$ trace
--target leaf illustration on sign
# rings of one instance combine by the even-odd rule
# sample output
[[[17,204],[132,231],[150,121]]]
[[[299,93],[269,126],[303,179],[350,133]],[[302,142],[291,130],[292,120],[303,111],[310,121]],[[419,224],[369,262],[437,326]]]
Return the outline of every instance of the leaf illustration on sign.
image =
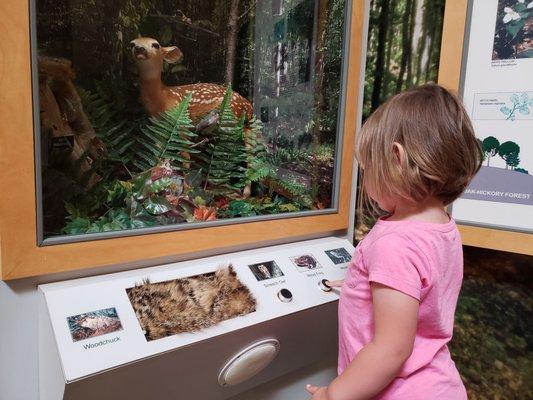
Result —
[[[530,99],[527,93],[517,94],[516,93],[512,95],[511,94],[510,99],[512,104],[509,106],[504,106],[500,108],[500,111],[506,116],[506,120],[514,121],[516,118],[516,114],[517,112],[523,115],[529,115],[531,111],[530,108],[533,107],[533,99]]]

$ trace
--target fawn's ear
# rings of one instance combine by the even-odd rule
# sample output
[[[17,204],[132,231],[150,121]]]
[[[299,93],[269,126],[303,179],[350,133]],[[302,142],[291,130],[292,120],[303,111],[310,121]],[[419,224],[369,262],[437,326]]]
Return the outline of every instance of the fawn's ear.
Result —
[[[163,46],[162,51],[164,55],[164,59],[167,63],[172,64],[176,63],[182,59],[183,55],[181,51],[178,47],[174,46],[170,46],[168,47],[164,47]]]

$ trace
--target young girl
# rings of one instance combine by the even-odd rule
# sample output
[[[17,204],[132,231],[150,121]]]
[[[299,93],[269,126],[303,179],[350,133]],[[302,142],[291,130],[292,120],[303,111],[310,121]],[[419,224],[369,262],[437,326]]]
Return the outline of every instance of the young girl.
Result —
[[[430,84],[396,95],[380,107],[364,124],[359,137],[356,155],[363,172],[363,190],[372,202],[389,215],[381,218],[357,247],[344,282],[330,282],[334,286],[341,286],[339,306],[339,344],[338,377],[327,387],[306,386],[313,400],[348,400],[371,399],[418,400],[462,400],[468,397],[447,346],[452,336],[455,310],[463,273],[463,256],[460,236],[455,224],[444,208],[459,196],[480,167],[482,154],[470,121],[459,100],[442,87]]]

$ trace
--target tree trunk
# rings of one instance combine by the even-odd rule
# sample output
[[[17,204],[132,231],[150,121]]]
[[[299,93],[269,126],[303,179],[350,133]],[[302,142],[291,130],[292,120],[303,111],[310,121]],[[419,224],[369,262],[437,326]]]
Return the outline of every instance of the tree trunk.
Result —
[[[400,65],[400,70],[396,87],[396,92],[401,92],[404,82],[404,77],[408,63],[410,59],[410,41],[411,37],[410,32],[410,24],[412,16],[411,12],[413,0],[407,0],[405,8],[406,14],[404,17],[402,27],[402,53]]]
[[[378,0],[371,0],[370,5],[370,14],[369,21],[368,34],[367,43],[369,56],[373,56],[372,49],[372,45],[374,42],[373,38],[374,32],[374,28],[375,24],[373,20],[373,14],[376,8],[376,1]],[[367,62],[371,62],[368,59]]]
[[[249,100],[254,98],[254,78],[255,64],[256,60],[254,56],[254,49],[255,45],[254,40],[255,40],[254,29],[254,25],[252,22],[248,22],[249,26],[248,27],[247,43],[248,49],[248,56],[251,64],[249,68],[248,79],[248,96]],[[249,21],[255,21],[255,7],[250,5],[249,10],[248,17],[247,17]]]
[[[416,70],[416,84],[419,85],[420,83],[422,71],[425,67],[429,59],[429,55],[426,51],[428,47],[427,38],[428,40],[430,18],[429,13],[429,0],[425,0],[423,7],[423,12],[421,32],[421,36],[418,51],[418,56]]]
[[[388,21],[390,5],[390,0],[383,0],[379,18],[377,54],[376,60],[375,77],[371,100],[371,111],[373,111],[379,107],[381,100],[381,94],[384,70],[385,58],[385,49],[388,25]]]
[[[326,30],[328,18],[328,0],[318,0],[317,22],[315,64],[314,100],[315,118],[313,141],[316,145],[320,143],[320,116],[324,101],[323,87],[324,83],[324,51]]]
[[[412,38],[411,43],[411,56],[408,71],[408,87],[416,85],[419,66],[422,56],[424,37],[425,14],[424,7],[425,0],[415,0],[413,7],[413,19],[411,25],[411,34]]]
[[[227,42],[226,47],[226,70],[225,77],[227,85],[232,85],[234,76],[236,57],[237,34],[238,32],[239,4],[239,0],[231,0],[231,2],[228,20]]]
[[[396,1],[394,0],[390,6],[390,17],[388,25],[387,44],[386,57],[384,70],[383,85],[381,92],[380,102],[382,102],[388,97],[389,93],[388,86],[389,88],[390,78],[391,74],[390,69],[392,50],[394,44],[393,35],[394,33]]]
[[[436,75],[438,68],[440,53],[440,47],[442,27],[442,16],[444,12],[444,4],[440,2],[430,1],[427,5],[431,4],[431,8],[430,15],[432,16],[431,21],[431,32],[430,43],[428,53],[428,61],[425,76],[425,81],[427,82],[436,78]]]

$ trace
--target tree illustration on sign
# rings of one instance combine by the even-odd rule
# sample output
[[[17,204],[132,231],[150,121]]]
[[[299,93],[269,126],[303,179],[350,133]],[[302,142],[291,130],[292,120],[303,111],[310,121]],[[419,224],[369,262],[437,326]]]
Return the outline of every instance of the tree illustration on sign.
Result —
[[[505,161],[507,170],[510,166],[512,170],[515,166],[518,166],[519,162],[519,158],[520,148],[516,142],[508,141],[501,144],[498,149],[498,155]]]
[[[500,145],[498,139],[492,136],[489,136],[482,141],[482,149],[484,153],[487,160],[487,166],[490,166],[490,159],[498,153],[498,149]]]
[[[529,174],[529,171],[519,166],[520,162],[520,148],[518,144],[512,141],[507,141],[501,144],[497,138],[493,136],[489,136],[482,140],[478,139],[483,151],[483,161],[487,160],[486,166],[490,168],[490,159],[496,155],[498,155],[505,161],[506,167],[505,169],[510,169],[515,172],[521,172],[519,173]]]
[[[511,94],[510,98],[512,105],[510,106],[504,106],[500,108],[500,111],[506,116],[506,120],[514,121],[516,117],[517,110],[521,115],[526,115],[530,114],[530,107],[533,107],[533,99],[529,99],[528,93],[516,94],[516,93],[512,95]]]

